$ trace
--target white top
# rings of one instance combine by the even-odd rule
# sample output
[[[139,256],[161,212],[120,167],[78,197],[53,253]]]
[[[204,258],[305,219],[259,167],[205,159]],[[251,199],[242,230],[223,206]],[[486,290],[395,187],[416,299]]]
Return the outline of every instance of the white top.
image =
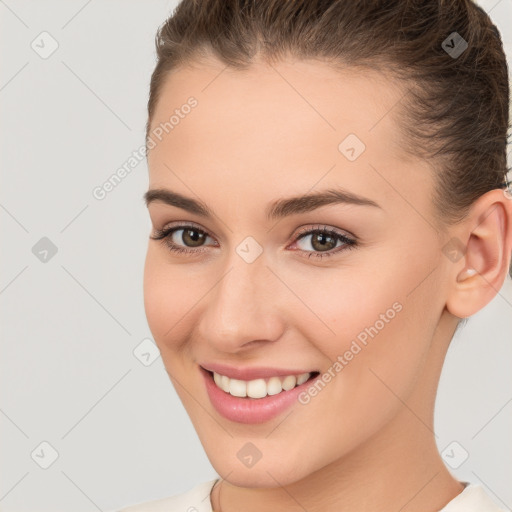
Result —
[[[170,497],[137,504],[119,510],[114,512],[213,512],[211,507],[210,498],[210,493],[213,486],[218,479],[215,479],[201,483],[181,494]],[[463,482],[466,486],[464,490],[445,506],[440,512],[505,512],[504,509],[499,508],[480,485]]]

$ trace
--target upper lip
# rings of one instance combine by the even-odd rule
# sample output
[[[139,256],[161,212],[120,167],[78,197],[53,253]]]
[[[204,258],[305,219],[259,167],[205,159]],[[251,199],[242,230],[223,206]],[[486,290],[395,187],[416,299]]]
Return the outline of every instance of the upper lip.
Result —
[[[309,370],[260,367],[234,367],[219,363],[209,363],[200,365],[203,369],[223,375],[224,375],[230,378],[241,380],[252,380],[260,378],[268,378],[276,376],[298,375],[306,373],[314,373],[314,370]]]

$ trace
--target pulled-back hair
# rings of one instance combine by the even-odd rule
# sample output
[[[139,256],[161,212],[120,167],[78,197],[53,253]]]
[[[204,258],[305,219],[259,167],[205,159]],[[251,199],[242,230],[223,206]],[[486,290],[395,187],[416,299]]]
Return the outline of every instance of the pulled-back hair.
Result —
[[[415,158],[424,158],[432,168],[435,183],[433,199],[437,219],[449,224],[463,220],[475,200],[488,191],[503,187],[507,172],[507,135],[509,127],[509,87],[507,63],[499,32],[485,11],[470,0],[182,0],[167,20],[159,27],[156,37],[157,63],[151,77],[146,135],[148,141],[152,120],[164,81],[170,71],[203,58],[214,57],[234,69],[247,69],[256,58],[272,64],[289,56],[300,59],[318,59],[336,68],[373,68],[397,79],[405,93],[393,110],[399,130],[402,149]],[[508,272],[512,277],[512,261]]]

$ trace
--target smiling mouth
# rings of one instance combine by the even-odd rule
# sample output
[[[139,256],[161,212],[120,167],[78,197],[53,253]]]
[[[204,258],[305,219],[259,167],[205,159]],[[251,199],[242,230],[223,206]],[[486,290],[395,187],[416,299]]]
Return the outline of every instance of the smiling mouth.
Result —
[[[293,374],[280,377],[261,378],[250,380],[243,380],[231,378],[212,371],[204,369],[210,376],[216,386],[227,394],[240,398],[251,399],[260,399],[269,396],[277,395],[290,390],[307,383],[319,375],[319,371],[308,372],[300,374]]]

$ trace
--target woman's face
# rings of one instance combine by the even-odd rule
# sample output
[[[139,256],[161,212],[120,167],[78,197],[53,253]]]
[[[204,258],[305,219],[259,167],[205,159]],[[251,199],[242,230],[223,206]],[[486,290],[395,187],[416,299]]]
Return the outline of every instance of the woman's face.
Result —
[[[149,240],[144,279],[145,307],[149,325],[169,375],[193,423],[213,467],[237,486],[270,486],[296,481],[339,459],[367,448],[386,433],[388,445],[393,443],[388,432],[402,433],[411,426],[409,411],[404,417],[404,402],[425,423],[438,372],[432,369],[434,344],[448,343],[451,334],[439,320],[447,313],[443,276],[451,262],[441,251],[446,239],[436,232],[431,197],[433,186],[432,172],[424,162],[406,158],[399,149],[399,132],[392,115],[404,91],[375,71],[334,70],[319,62],[285,62],[270,67],[260,63],[241,73],[213,61],[173,72],[164,84],[151,126],[154,145],[149,154],[150,190],[166,190],[188,198],[172,205],[171,196],[152,195],[148,207],[154,230],[176,229],[165,239],[183,252],[172,251],[164,240]],[[320,372],[300,387],[263,398],[237,398],[215,387],[213,402],[208,391],[215,383],[202,369],[222,365],[238,369],[267,369],[267,374],[229,374],[246,381],[261,377]],[[340,200],[306,198],[330,190],[364,198],[359,204]],[[413,428],[426,429],[416,419]],[[198,201],[204,210],[191,207]]]

